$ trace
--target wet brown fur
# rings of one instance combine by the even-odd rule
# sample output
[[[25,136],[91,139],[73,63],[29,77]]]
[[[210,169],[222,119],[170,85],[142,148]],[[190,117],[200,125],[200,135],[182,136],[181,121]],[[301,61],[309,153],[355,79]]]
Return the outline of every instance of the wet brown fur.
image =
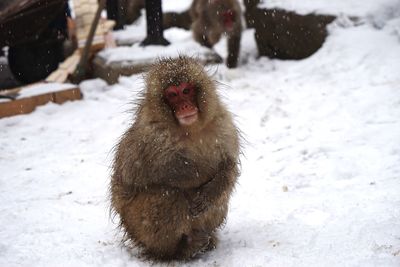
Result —
[[[126,231],[127,237],[136,245],[141,248],[144,254],[150,258],[158,260],[187,260],[215,247],[217,243],[216,230],[224,223],[228,209],[228,202],[238,175],[238,164],[239,144],[238,131],[234,125],[230,114],[219,100],[214,83],[208,76],[204,69],[193,59],[184,57],[177,59],[162,59],[146,75],[144,97],[139,103],[135,121],[122,137],[116,148],[110,191],[112,209],[119,214],[122,228]],[[163,97],[163,90],[170,85],[176,85],[183,82],[188,82],[196,85],[199,120],[192,126],[180,126]]]
[[[196,41],[205,46],[211,47],[219,41],[222,34],[226,34],[228,38],[228,57],[226,63],[228,67],[233,68],[237,66],[239,54],[242,29],[241,14],[241,9],[237,0],[194,0],[190,9],[190,14],[192,21],[192,30]],[[222,13],[229,9],[234,11],[233,27],[232,30],[227,30],[225,26],[224,26]]]

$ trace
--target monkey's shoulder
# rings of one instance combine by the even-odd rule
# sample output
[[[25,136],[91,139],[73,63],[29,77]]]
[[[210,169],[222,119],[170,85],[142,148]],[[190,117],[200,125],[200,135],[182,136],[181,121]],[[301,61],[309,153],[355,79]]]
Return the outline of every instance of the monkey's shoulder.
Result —
[[[238,152],[240,144],[240,136],[238,128],[235,125],[232,118],[232,114],[224,108],[219,112],[220,115],[215,118],[205,130],[205,135],[211,140],[215,141],[216,146],[221,147],[226,147],[230,148],[229,150],[237,151]]]

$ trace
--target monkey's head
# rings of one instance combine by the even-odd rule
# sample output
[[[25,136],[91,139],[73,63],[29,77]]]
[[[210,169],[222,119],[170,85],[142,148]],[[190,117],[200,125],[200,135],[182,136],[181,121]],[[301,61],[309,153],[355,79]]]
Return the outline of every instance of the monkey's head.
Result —
[[[202,128],[217,115],[218,99],[214,83],[210,78],[202,66],[193,59],[185,56],[181,56],[176,59],[169,58],[160,60],[151,68],[146,77],[146,90],[144,102],[142,108],[151,122],[164,123],[168,126],[173,125],[177,127],[186,129],[193,128]]]
[[[239,9],[240,8],[235,6],[235,1],[229,0],[210,0],[209,5],[210,3],[210,7],[211,10],[215,10],[216,16],[214,17],[218,18],[219,22],[223,27],[226,31],[231,32],[234,28],[234,24],[237,23],[236,21],[239,17],[237,13]]]
[[[169,106],[173,112],[175,117],[179,123],[179,124],[184,126],[194,124],[198,119],[198,115],[199,111],[197,102],[196,97],[196,87],[191,83],[183,82],[177,85],[171,85],[165,89],[164,93],[164,97],[166,102]]]

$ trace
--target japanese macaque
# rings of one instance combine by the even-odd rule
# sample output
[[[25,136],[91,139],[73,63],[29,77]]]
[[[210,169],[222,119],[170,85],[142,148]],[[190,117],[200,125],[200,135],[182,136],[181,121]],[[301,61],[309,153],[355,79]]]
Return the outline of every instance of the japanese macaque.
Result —
[[[192,25],[191,27],[196,41],[205,46],[211,47],[219,41],[223,33],[227,35],[228,39],[228,56],[226,64],[229,68],[233,68],[237,66],[239,54],[242,29],[241,14],[241,9],[237,0],[194,0],[190,10],[190,14],[192,19]]]
[[[217,242],[216,231],[224,223],[228,210],[228,202],[238,177],[239,136],[237,128],[233,124],[231,115],[220,101],[216,91],[216,86],[201,65],[191,58],[181,56],[177,59],[162,59],[150,69],[145,79],[145,90],[138,104],[135,122],[125,133],[117,144],[110,189],[112,210],[120,216],[120,225],[125,230],[127,238],[137,246],[146,257],[157,260],[188,260],[216,247]]]

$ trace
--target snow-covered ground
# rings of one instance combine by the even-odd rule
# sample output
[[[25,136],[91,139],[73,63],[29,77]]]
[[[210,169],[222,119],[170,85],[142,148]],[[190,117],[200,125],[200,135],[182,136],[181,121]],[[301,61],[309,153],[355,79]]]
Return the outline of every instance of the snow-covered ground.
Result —
[[[137,64],[148,64],[157,60],[157,57],[176,57],[180,54],[183,54],[198,58],[205,61],[211,50],[201,45],[194,40],[190,31],[177,28],[172,28],[164,32],[165,37],[172,45],[167,46],[160,49],[160,46],[155,45],[141,46],[140,41],[144,40],[144,20],[142,16],[140,20],[140,25],[134,25],[125,30],[116,32],[115,36],[118,42],[126,43],[133,42],[134,44],[130,46],[121,46],[114,48],[106,49],[100,52],[99,56],[104,59],[108,63],[119,62],[129,65],[131,61]],[[139,35],[135,33],[131,34],[133,32],[143,32]],[[136,36],[134,40],[132,36]]]
[[[399,12],[398,8],[400,4],[400,0],[357,0],[343,1],[337,0],[333,1],[319,0],[261,0],[259,6],[259,7],[264,8],[280,8],[288,10],[295,11],[298,13],[303,14],[314,13],[312,12],[320,13],[331,14],[335,15],[344,14],[355,16],[364,16],[371,15],[377,12],[377,10],[383,7],[387,9],[397,10]]]
[[[283,61],[264,58],[257,59],[252,31],[245,32],[242,42],[243,51],[240,68],[231,70],[222,65],[209,67],[209,71],[220,83],[220,93],[232,112],[236,115],[236,121],[246,140],[243,144],[242,173],[231,203],[227,224],[220,232],[220,243],[217,249],[183,266],[400,266],[400,51],[399,18],[383,14],[394,14],[389,10],[380,10],[375,17],[381,22],[379,29],[372,24],[345,27],[331,24],[326,42],[318,52],[309,58],[299,61]],[[144,84],[140,75],[121,78],[118,84],[110,87],[100,80],[87,81],[81,84],[85,97],[82,101],[70,102],[60,106],[51,104],[38,108],[33,114],[0,119],[0,266],[148,266],[150,263],[136,257],[136,252],[120,246],[121,234],[109,217],[108,185],[113,146],[132,118],[132,102]],[[224,39],[217,45],[216,50],[225,51]]]

